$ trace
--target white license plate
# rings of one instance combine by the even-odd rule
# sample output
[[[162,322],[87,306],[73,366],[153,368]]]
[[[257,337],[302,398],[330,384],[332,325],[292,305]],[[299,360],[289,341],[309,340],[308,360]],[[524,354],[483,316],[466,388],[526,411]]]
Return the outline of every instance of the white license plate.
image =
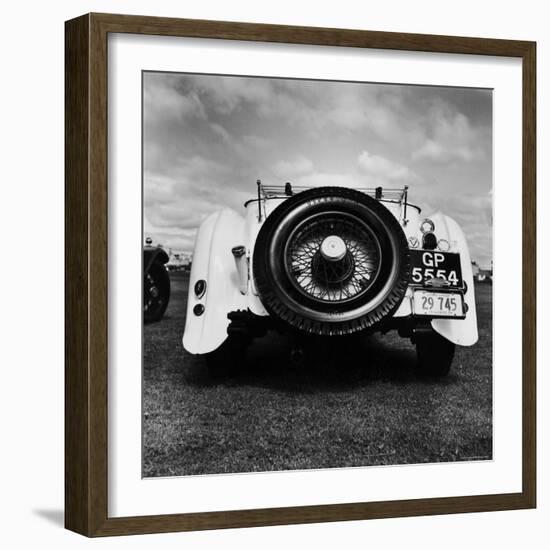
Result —
[[[416,290],[413,295],[413,313],[416,315],[422,315],[440,317],[464,317],[462,298],[461,294],[435,292],[420,290]]]

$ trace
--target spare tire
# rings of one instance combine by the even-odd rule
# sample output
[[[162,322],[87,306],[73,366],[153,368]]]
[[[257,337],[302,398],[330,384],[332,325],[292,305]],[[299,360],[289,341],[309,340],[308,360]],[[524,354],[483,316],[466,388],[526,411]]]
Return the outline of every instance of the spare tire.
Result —
[[[280,204],[266,219],[258,234],[253,253],[253,276],[260,299],[270,314],[302,332],[319,335],[346,335],[372,327],[391,315],[402,301],[409,281],[410,255],[405,234],[393,214],[377,200],[358,190],[335,187],[321,187],[300,192]]]

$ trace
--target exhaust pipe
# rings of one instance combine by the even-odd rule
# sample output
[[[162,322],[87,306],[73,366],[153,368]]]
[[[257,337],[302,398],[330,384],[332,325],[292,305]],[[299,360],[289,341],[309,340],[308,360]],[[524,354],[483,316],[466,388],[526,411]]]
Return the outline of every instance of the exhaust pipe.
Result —
[[[234,257],[235,263],[237,270],[239,281],[239,290],[243,295],[247,294],[248,290],[248,260],[246,256],[246,250],[245,246],[240,245],[232,248],[232,253]]]

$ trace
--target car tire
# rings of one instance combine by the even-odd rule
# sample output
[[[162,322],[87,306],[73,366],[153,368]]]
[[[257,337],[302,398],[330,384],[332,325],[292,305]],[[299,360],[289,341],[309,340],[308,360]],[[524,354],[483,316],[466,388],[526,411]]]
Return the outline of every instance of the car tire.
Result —
[[[455,351],[455,344],[451,342],[433,330],[426,333],[419,334],[415,336],[415,341],[417,357],[417,373],[422,377],[438,378],[446,376],[449,374]]]
[[[158,261],[154,261],[144,275],[144,283],[143,290],[144,300],[143,304],[144,316],[144,322],[147,323],[159,321],[163,316],[168,306],[170,295],[170,277],[164,265]]]
[[[358,190],[335,187],[321,187],[300,192],[283,202],[267,217],[258,234],[253,253],[253,276],[262,303],[270,314],[298,331],[313,335],[347,335],[373,327],[392,315],[403,299],[409,282],[410,255],[406,237],[397,219],[381,202]],[[340,249],[339,256],[327,257],[325,244],[332,240]]]

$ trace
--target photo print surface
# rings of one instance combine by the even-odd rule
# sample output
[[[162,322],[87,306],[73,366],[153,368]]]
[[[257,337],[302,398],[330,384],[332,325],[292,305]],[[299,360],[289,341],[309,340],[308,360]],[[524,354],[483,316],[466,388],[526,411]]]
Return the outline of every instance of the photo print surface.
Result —
[[[483,89],[144,71],[142,79],[143,229],[143,390],[142,476],[159,477],[492,460],[492,285],[494,277],[492,261],[492,90]]]

